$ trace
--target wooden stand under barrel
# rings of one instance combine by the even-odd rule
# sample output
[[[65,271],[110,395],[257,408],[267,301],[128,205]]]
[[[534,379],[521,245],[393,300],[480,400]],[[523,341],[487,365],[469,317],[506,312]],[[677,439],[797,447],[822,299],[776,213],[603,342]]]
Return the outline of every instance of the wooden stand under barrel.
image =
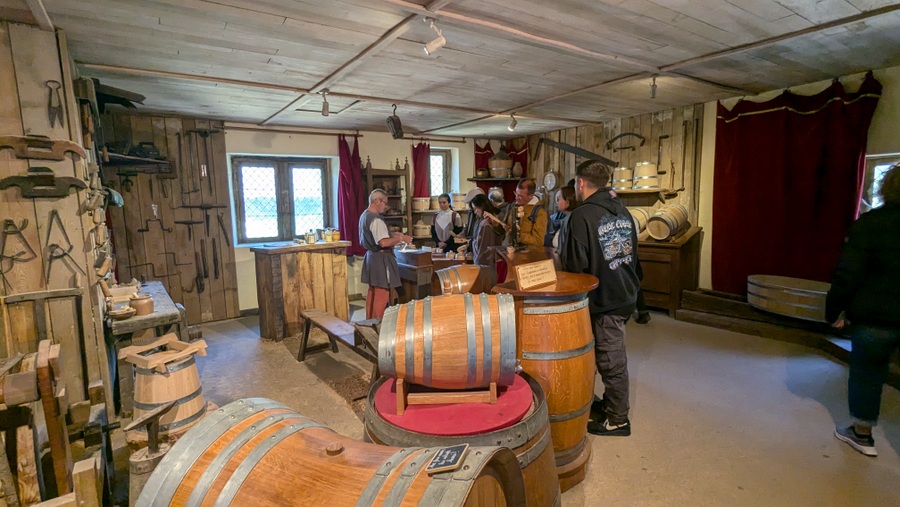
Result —
[[[561,490],[565,491],[583,481],[592,448],[587,442],[587,426],[592,402],[595,373],[594,343],[586,294],[598,286],[598,279],[592,275],[558,272],[556,283],[529,290],[517,290],[515,279],[495,286],[493,292],[514,295],[516,311],[517,356],[524,371],[538,380],[546,395],[557,470]]]

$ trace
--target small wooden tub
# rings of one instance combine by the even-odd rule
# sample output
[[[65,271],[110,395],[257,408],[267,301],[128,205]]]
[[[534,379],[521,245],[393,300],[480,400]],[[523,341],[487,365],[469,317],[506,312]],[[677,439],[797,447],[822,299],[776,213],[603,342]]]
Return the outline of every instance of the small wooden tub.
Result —
[[[457,470],[429,475],[425,469],[438,450],[434,448],[401,448],[362,443],[342,436],[278,403],[268,399],[245,399],[231,403],[212,413],[175,444],[156,468],[137,500],[136,506],[228,505],[262,507],[297,505],[340,507],[387,505],[495,506],[525,506],[524,483],[514,454],[508,449],[497,447],[470,447]]]
[[[765,275],[750,275],[748,279],[748,289],[747,298],[749,304],[759,309],[782,315],[811,321],[826,322],[825,315],[825,302],[827,294],[830,288],[830,284],[822,282],[781,276]]]
[[[496,272],[488,267],[469,264],[464,264],[437,270],[432,275],[432,295],[436,296],[448,294],[479,293],[488,292],[496,283]]]
[[[516,360],[516,334],[515,309],[513,299],[509,295],[467,294],[453,294],[417,300],[387,308],[379,334],[379,366],[381,374],[388,377],[404,379],[410,383],[441,389],[469,389],[487,387],[494,381],[499,386],[512,384],[515,376]]]
[[[560,505],[560,491],[557,477],[546,402],[542,389],[537,381],[526,374],[521,374],[510,388],[501,390],[496,405],[473,403],[427,407],[421,405],[411,406],[401,417],[396,414],[395,394],[392,390],[393,379],[382,378],[375,382],[370,389],[365,419],[366,439],[377,444],[399,446],[450,446],[465,443],[478,446],[498,445],[510,448],[516,455],[524,477],[527,507],[549,507]]]

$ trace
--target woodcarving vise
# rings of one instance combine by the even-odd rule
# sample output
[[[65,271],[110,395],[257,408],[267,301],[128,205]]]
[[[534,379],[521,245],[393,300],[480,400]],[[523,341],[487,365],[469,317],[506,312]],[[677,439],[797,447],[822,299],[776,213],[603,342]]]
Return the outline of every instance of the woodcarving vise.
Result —
[[[0,190],[15,186],[19,187],[23,198],[54,198],[65,197],[69,195],[72,187],[79,189],[87,188],[86,183],[78,178],[66,176],[55,176],[52,170],[46,167],[30,167],[26,176],[11,176],[0,180]]]

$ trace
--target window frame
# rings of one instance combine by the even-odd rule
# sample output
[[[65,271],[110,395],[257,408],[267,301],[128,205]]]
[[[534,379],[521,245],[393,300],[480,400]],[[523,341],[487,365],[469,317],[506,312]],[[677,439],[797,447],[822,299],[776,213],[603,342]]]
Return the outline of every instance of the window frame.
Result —
[[[875,170],[876,166],[889,165],[896,163],[900,163],[900,153],[886,153],[882,154],[866,154],[866,166],[862,191],[860,196],[859,213],[861,215],[873,209],[871,205],[874,201],[874,185]]]
[[[291,166],[317,167],[321,170],[323,214],[324,227],[333,227],[330,182],[330,167],[327,159],[318,157],[274,157],[238,155],[232,157],[232,180],[238,245],[254,244],[277,241],[290,241],[300,236],[295,234],[294,201]],[[246,220],[242,181],[244,165],[250,165],[275,168],[275,184],[277,215],[278,236],[262,238],[246,238],[245,225]]]
[[[450,183],[451,178],[452,158],[452,152],[448,149],[440,149],[436,148],[434,149],[430,149],[429,158],[429,191],[430,189],[431,176],[430,171],[430,157],[433,155],[441,155],[443,159],[443,183],[444,193],[451,193],[451,187]]]

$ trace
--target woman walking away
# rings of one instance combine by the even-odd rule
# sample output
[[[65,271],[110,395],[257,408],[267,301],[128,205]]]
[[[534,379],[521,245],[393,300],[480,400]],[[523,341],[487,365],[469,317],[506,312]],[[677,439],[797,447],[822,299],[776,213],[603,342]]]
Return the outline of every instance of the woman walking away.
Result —
[[[849,325],[852,342],[848,390],[849,410],[854,422],[849,426],[836,428],[835,436],[862,454],[873,457],[877,455],[871,430],[877,423],[880,411],[882,389],[889,372],[889,363],[892,352],[900,346],[900,237],[897,233],[900,229],[900,164],[895,164],[884,176],[880,191],[885,204],[862,215],[850,228],[826,301],[826,319],[839,329]]]

